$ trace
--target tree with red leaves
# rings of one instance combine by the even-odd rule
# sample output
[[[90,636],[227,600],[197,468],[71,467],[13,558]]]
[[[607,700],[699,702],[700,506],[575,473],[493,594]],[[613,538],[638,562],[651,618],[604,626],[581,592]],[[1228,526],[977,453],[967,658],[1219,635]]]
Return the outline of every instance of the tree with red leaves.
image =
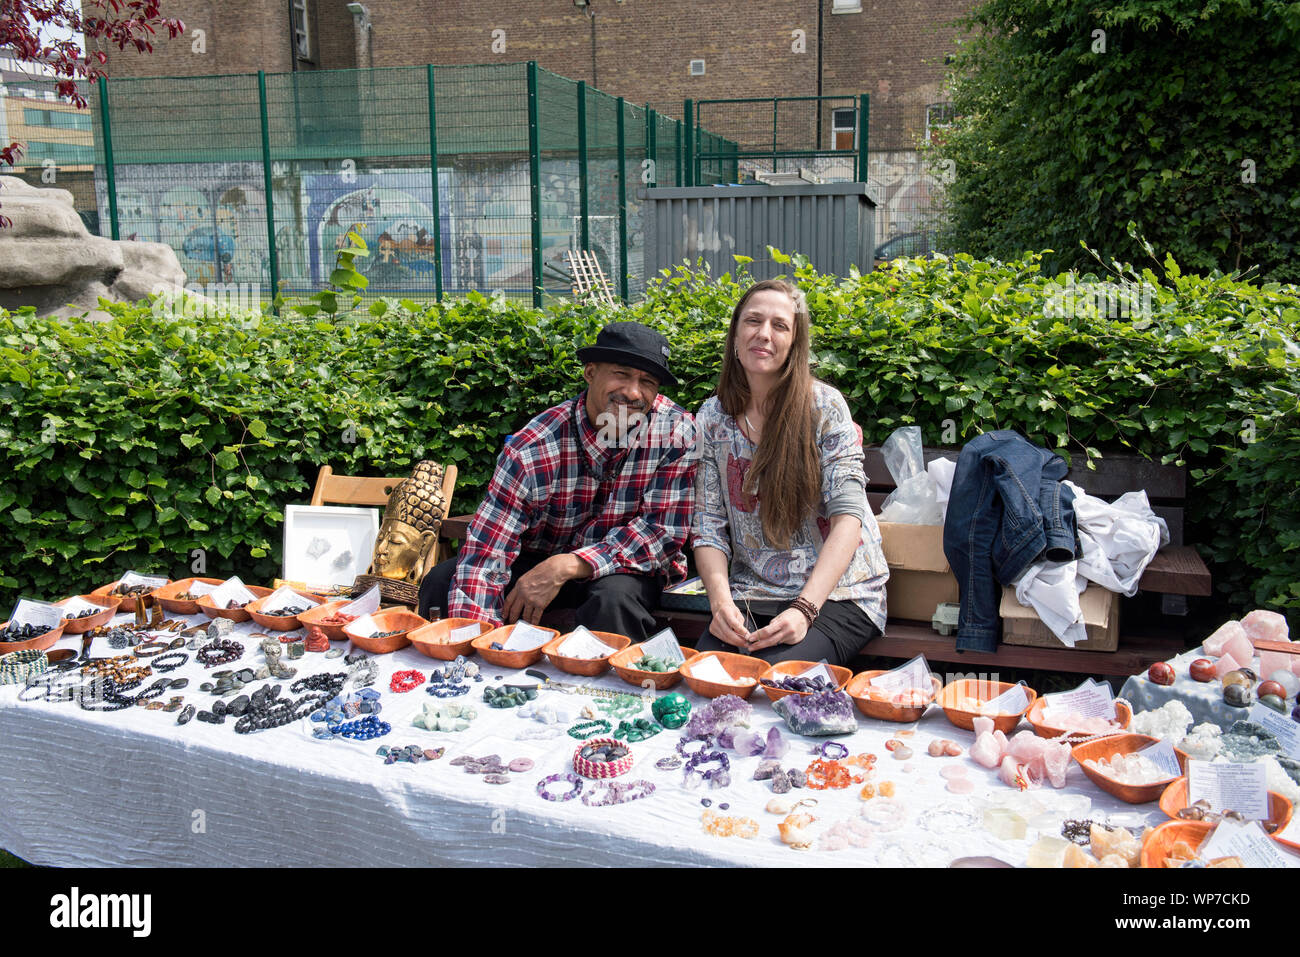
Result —
[[[92,83],[102,74],[107,58],[101,51],[84,56],[77,41],[69,38],[53,39],[48,36],[53,29],[83,36],[88,40],[102,39],[123,51],[130,45],[143,54],[154,51],[150,37],[164,27],[172,39],[184,32],[183,21],[162,17],[157,0],[82,0],[80,10],[69,0],[0,0],[0,48],[11,48],[15,57],[47,66],[58,76],[57,91],[60,96],[83,110],[88,102],[76,83],[80,78]],[[0,144],[0,162],[13,166],[22,152],[22,144]],[[0,215],[0,229],[12,224]]]

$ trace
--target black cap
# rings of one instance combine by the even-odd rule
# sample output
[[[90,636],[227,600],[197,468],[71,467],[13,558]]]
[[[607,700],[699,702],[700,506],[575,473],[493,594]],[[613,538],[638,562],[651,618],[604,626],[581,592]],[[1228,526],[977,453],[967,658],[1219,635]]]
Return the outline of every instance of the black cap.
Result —
[[[629,321],[609,323],[598,335],[595,344],[577,350],[577,356],[583,362],[609,362],[633,367],[655,376],[660,385],[676,385],[677,381],[668,368],[670,351],[667,339],[660,333],[640,323]]]

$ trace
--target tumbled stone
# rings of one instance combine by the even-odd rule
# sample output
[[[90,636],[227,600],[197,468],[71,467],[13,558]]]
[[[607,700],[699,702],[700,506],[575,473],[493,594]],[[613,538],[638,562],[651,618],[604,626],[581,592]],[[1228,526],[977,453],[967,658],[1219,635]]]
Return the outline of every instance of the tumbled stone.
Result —
[[[768,759],[760,762],[753,774],[753,779],[757,781],[770,780],[781,770],[779,761],[772,759]]]
[[[1224,687],[1223,700],[1230,706],[1243,708],[1248,707],[1254,703],[1254,695],[1250,688],[1243,684],[1231,684]]]

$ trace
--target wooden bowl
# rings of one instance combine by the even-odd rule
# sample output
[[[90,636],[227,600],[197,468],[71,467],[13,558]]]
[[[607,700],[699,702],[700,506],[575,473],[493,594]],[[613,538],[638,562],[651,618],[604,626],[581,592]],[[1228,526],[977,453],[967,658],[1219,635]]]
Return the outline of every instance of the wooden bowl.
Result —
[[[1195,849],[1201,845],[1213,830],[1213,825],[1200,821],[1188,821],[1175,820],[1165,822],[1147,832],[1141,841],[1141,868],[1161,868],[1169,852],[1175,844],[1181,841],[1185,842]]]
[[[52,628],[44,634],[36,638],[24,641],[10,642],[0,642],[0,655],[23,650],[39,650],[43,651],[52,647],[62,636],[64,632],[64,625],[62,620],[59,625]],[[8,626],[8,621],[0,622],[0,631]]]
[[[192,577],[172,582],[154,591],[154,596],[161,604],[165,611],[172,615],[195,615],[200,613],[197,600],[184,600],[174,597],[185,593],[196,583],[219,585],[223,583],[221,579]]]
[[[358,635],[354,630],[355,622],[345,626],[345,633],[354,645],[373,654],[388,654],[410,645],[408,632],[430,623],[419,615],[403,609],[375,612],[371,617],[379,631],[401,630],[400,634],[382,638],[370,638]]]
[[[350,598],[325,602],[297,616],[300,624],[304,627],[318,627],[331,641],[346,641],[350,638],[345,632],[346,625],[331,625],[321,624],[321,619],[328,618],[332,613],[351,602]]]
[[[730,694],[746,700],[758,686],[758,678],[771,667],[766,661],[746,655],[724,652],[706,652],[697,655],[679,666],[679,670],[691,690],[703,697],[714,698]],[[716,683],[696,678],[691,670],[711,657],[715,657],[727,672],[734,678],[747,678],[753,681],[738,685]]]
[[[921,706],[900,706],[892,704],[887,697],[872,696],[869,684],[872,679],[886,673],[886,670],[872,670],[855,675],[847,684],[844,689],[854,701],[859,711],[865,716],[881,720],[902,723],[910,723],[920,720],[929,704],[937,698],[942,689],[942,683],[938,677],[931,674],[932,689],[926,699],[926,704]]]
[[[770,666],[760,677],[760,687],[766,694],[770,702],[774,703],[784,697],[791,694],[806,696],[812,693],[770,688],[761,684],[763,678],[774,680],[780,677],[798,675],[816,666],[818,662],[787,660]],[[827,668],[831,673],[837,690],[842,690],[853,675],[851,669],[827,664]]]
[[[479,625],[479,636],[493,629],[490,624],[473,619],[463,618],[448,618],[431,622],[408,633],[408,637],[412,645],[420,652],[429,657],[442,660],[453,660],[458,656],[467,656],[474,655],[473,638],[452,642],[448,640],[449,635],[457,629],[469,625]]]
[[[641,670],[634,665],[644,656],[643,645],[634,644],[624,648],[609,659],[615,673],[627,683],[644,689],[648,681],[656,691],[664,691],[678,683],[683,678],[679,668],[664,672],[653,672]],[[687,662],[697,656],[697,652],[689,648],[681,648]]]
[[[210,595],[204,595],[199,598],[196,603],[200,611],[210,619],[219,617],[228,619],[234,622],[242,622],[251,620],[251,616],[246,607],[239,609],[219,609],[214,606]],[[246,589],[254,595],[254,600],[272,595],[273,589],[261,586],[245,585]]]
[[[1037,736],[1052,739],[1064,736],[1066,743],[1073,744],[1086,739],[1097,737],[1097,735],[1083,732],[1072,732],[1046,724],[1041,717],[1046,707],[1044,698],[1038,698],[1025,715]],[[1128,704],[1120,699],[1115,702],[1116,717],[1120,724],[1120,728],[1103,734],[1108,736],[1122,733],[1129,727],[1132,717],[1132,711]]]
[[[283,616],[264,614],[261,609],[268,598],[259,598],[255,601],[251,602],[246,608],[255,623],[268,630],[289,631],[301,627],[300,617],[296,615]],[[314,607],[319,607],[323,600],[320,596],[305,591],[293,590],[295,595],[319,603]]]
[[[487,662],[500,667],[514,669],[522,669],[534,664],[541,659],[546,644],[527,651],[515,651],[495,650],[490,647],[492,643],[498,642],[504,645],[515,625],[509,624],[483,633],[472,641],[472,646]],[[550,633],[553,640],[559,633],[554,629],[544,628],[540,629]]]
[[[957,708],[957,702],[966,697],[972,697],[982,701],[991,700],[1014,687],[1011,683],[974,679],[960,679],[942,688],[937,697],[950,723],[966,730],[973,730],[973,720],[981,715],[977,712]],[[995,730],[1000,730],[1009,735],[1019,722],[1021,717],[1035,702],[1038,693],[1025,686],[1028,703],[1025,709],[1017,713],[992,716]]]
[[[124,600],[119,596],[108,596],[91,594],[80,596],[83,600],[93,604],[104,606],[103,610],[92,615],[80,619],[64,618],[61,622],[64,634],[81,634],[108,623],[117,613],[118,607]],[[62,605],[71,598],[55,604]]]
[[[1160,740],[1154,737],[1125,732],[1076,745],[1072,749],[1072,757],[1090,780],[1105,792],[1129,804],[1139,804],[1158,800],[1165,789],[1175,778],[1144,785],[1123,784],[1096,771],[1086,765],[1084,761],[1108,759],[1117,754],[1132,754]],[[1181,750],[1174,748],[1180,766],[1185,773],[1188,756]]]
[[[110,597],[110,592],[119,585],[120,579],[107,585],[94,589],[90,594],[96,596]],[[154,596],[158,589],[145,593],[144,598],[146,609],[152,607]],[[111,596],[122,598],[124,602],[131,601],[130,609],[134,609],[133,596],[126,597],[122,596]]]
[[[1159,804],[1161,810],[1170,818],[1177,820],[1177,812],[1188,805],[1188,779],[1184,776],[1176,779],[1166,787],[1160,797]],[[1269,791],[1269,822],[1277,825],[1275,833],[1279,833],[1285,829],[1291,820],[1293,808],[1290,800],[1275,792]]]
[[[598,677],[610,669],[612,655],[626,648],[631,644],[631,639],[627,636],[599,631],[591,631],[592,635],[603,644],[610,648],[610,653],[604,657],[594,659],[569,657],[559,653],[558,648],[572,633],[557,636],[543,647],[544,655],[559,669],[567,673],[585,677]]]

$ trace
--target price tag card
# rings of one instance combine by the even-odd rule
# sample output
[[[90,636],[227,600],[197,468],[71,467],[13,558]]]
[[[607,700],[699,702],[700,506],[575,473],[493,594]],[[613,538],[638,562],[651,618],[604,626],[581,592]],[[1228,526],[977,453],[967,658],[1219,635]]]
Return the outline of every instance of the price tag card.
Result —
[[[1241,822],[1228,819],[1222,821],[1196,851],[1203,862],[1223,857],[1234,856],[1240,858],[1246,868],[1279,868],[1300,866],[1300,862],[1285,854],[1256,821]]]
[[[62,610],[62,616],[66,618],[84,612],[88,610],[96,612],[100,612],[104,611],[104,606],[97,605],[84,599],[79,596],[74,596],[60,603],[59,606]]]
[[[710,682],[735,685],[753,683],[755,679],[739,679],[732,676],[717,657],[712,655],[705,658],[697,664],[691,664],[691,673],[697,679]]]
[[[670,628],[666,628],[653,636],[641,645],[643,655],[667,660],[676,664],[680,664],[686,659],[674,631]]]
[[[836,680],[827,667],[827,663],[824,659],[812,667],[800,673],[799,677],[803,677],[810,680],[816,677],[820,677],[828,683],[833,686],[837,684]]]
[[[196,598],[211,594],[219,586],[208,582],[196,581],[187,587],[189,593],[193,594]]]
[[[121,578],[117,584],[129,587],[139,585],[146,585],[151,589],[155,589],[168,583],[168,576],[149,576],[141,575],[133,571],[128,571]]]
[[[32,625],[37,627],[44,626],[54,628],[59,625],[64,616],[64,610],[58,606],[53,604],[30,599],[20,598],[14,607],[9,617],[9,621],[12,626]]]
[[[1063,714],[1076,713],[1085,718],[1098,717],[1110,720],[1116,720],[1116,714],[1112,691],[1109,684],[1105,682],[1097,683],[1090,678],[1073,691],[1045,695],[1045,708]]]
[[[558,650],[563,656],[584,659],[599,659],[608,657],[613,654],[615,650],[602,642],[584,626],[578,626],[559,646]]]
[[[520,622],[512,628],[507,639],[503,644],[504,650],[519,651],[533,650],[547,643],[553,637],[551,633],[526,622]]]
[[[212,604],[217,608],[226,608],[231,601],[242,602],[252,601],[255,597],[244,585],[239,577],[235,576],[227,580],[213,590],[210,594]]]
[[[1202,799],[1207,800],[1214,811],[1235,810],[1251,822],[1269,818],[1266,769],[1263,764],[1215,763],[1191,759],[1188,763],[1188,805]]]
[[[351,631],[363,637],[368,637],[378,633],[380,629],[371,615],[364,615],[345,626],[345,631]]]
[[[1171,778],[1181,777],[1183,773],[1173,746],[1169,741],[1161,740],[1137,752],[1153,763]]]
[[[1279,713],[1264,704],[1256,703],[1252,708],[1249,714],[1250,721],[1255,722],[1277,737],[1286,754],[1293,759],[1300,760],[1300,724],[1284,714]]]
[[[302,595],[289,586],[285,585],[275,590],[267,599],[262,608],[263,613],[270,614],[277,612],[289,607],[315,607],[321,603],[315,600]]]
[[[1028,705],[1028,699],[1023,686],[1018,684],[1002,694],[984,703],[980,708],[981,714],[988,715],[1015,713],[1022,712]]]
[[[890,694],[913,690],[928,692],[932,689],[929,666],[923,655],[919,655],[897,668],[872,678],[868,683],[871,687]]]
[[[467,624],[451,630],[448,637],[448,643],[458,643],[478,637],[482,632],[481,627],[477,624]]]
[[[362,595],[339,608],[339,613],[357,616],[372,614],[380,610],[381,598],[378,585],[374,585]]]

